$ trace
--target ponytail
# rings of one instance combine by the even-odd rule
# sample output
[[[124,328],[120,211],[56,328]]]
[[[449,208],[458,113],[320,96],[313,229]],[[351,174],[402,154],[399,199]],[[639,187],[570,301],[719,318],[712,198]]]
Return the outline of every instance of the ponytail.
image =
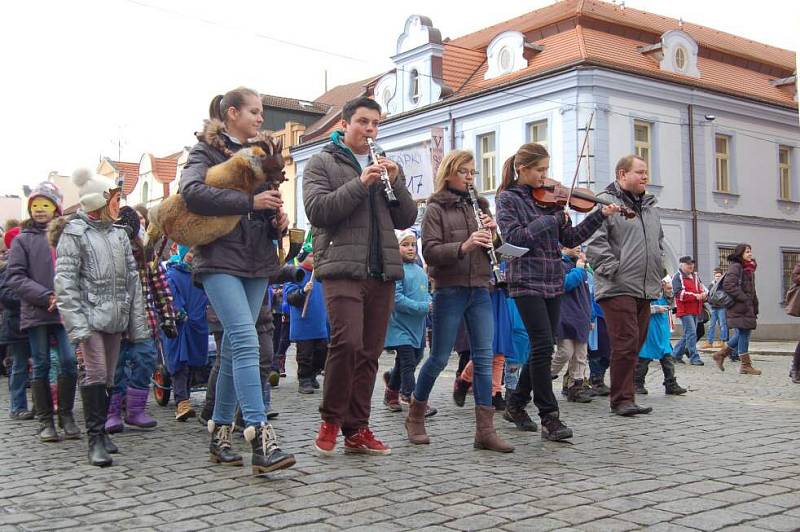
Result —
[[[498,188],[498,192],[505,190],[516,182],[518,167],[530,167],[536,164],[543,159],[549,157],[547,150],[542,145],[534,143],[528,143],[523,145],[517,150],[516,154],[508,158],[503,165],[501,185]]]
[[[225,122],[227,118],[227,110],[231,107],[238,109],[242,108],[245,102],[246,96],[254,96],[259,97],[259,93],[254,90],[243,87],[239,87],[228,92],[224,95],[218,95],[213,98],[209,106],[209,118],[219,120]]]
[[[209,118],[218,120],[223,121],[223,117],[221,111],[221,102],[223,98],[223,95],[216,95],[212,100],[209,107]]]
[[[516,170],[514,164],[515,163],[516,155],[513,155],[504,162],[502,170],[502,178],[501,183],[498,188],[497,192],[501,192],[509,187],[514,183],[516,176]]]

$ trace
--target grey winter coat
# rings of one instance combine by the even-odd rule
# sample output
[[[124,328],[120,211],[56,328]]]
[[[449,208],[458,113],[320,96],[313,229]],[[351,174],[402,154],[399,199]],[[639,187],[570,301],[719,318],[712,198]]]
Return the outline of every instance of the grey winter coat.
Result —
[[[384,197],[380,182],[367,188],[359,179],[362,170],[350,151],[332,142],[324,147],[321,153],[314,155],[305,168],[303,175],[303,199],[307,216],[312,226],[315,275],[317,279],[366,279],[370,274],[370,266],[380,269],[380,275],[385,281],[403,279],[403,266],[394,229],[406,229],[416,221],[417,211],[415,203],[407,189],[402,171],[392,187],[401,205],[390,208]]]
[[[205,273],[223,273],[246,278],[267,278],[275,274],[279,267],[277,251],[273,240],[281,237],[272,224],[275,217],[275,210],[253,210],[253,196],[237,190],[216,188],[205,184],[205,177],[209,168],[226,161],[229,157],[210,145],[200,140],[191,150],[186,163],[181,172],[179,191],[190,211],[199,215],[214,216],[242,215],[239,223],[233,231],[208,244],[194,247],[192,269],[194,279]],[[242,147],[226,136],[226,145],[234,152]],[[256,194],[267,189],[265,184],[255,190]]]
[[[145,315],[142,291],[136,264],[127,235],[124,230],[106,222],[90,220],[83,212],[79,212],[64,228],[57,245],[55,288],[58,305],[70,340],[75,343],[85,340],[94,332],[113,333],[127,332],[131,342],[148,340],[151,336]]]
[[[46,234],[47,225],[39,224],[27,219],[22,226],[20,234],[14,239],[9,253],[6,282],[19,296],[21,305],[20,328],[24,330],[41,325],[62,323],[58,310],[52,312],[48,311],[50,295],[54,293],[54,271],[53,258]]]
[[[598,194],[598,198],[607,200],[627,207],[637,213],[636,217],[627,219],[620,215],[607,218],[605,223],[587,240],[586,256],[595,273],[595,297],[598,301],[607,298],[618,296],[629,296],[642,299],[656,300],[661,295],[661,280],[665,273],[664,262],[663,233],[655,197],[645,192],[640,204],[633,201],[619,186],[617,182],[613,182],[602,192]]]

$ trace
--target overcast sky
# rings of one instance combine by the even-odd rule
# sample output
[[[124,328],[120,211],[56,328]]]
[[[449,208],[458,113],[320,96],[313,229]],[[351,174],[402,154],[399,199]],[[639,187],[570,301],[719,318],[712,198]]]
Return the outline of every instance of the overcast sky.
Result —
[[[553,3],[549,0],[440,0],[366,1],[162,0],[29,0],[0,3],[0,100],[8,122],[0,129],[5,163],[0,184],[0,194],[20,194],[22,184],[40,182],[52,169],[66,175],[79,166],[96,167],[100,156],[120,157],[136,163],[144,151],[162,156],[194,143],[193,132],[200,127],[212,96],[242,84],[273,95],[313,99],[324,91],[324,70],[328,71],[328,87],[361,79],[390,68],[397,38],[410,14],[428,15],[444,37],[456,37]],[[800,18],[796,0],[762,0],[757,3],[719,0],[627,0],[627,6],[693,22],[783,48],[796,50]]]

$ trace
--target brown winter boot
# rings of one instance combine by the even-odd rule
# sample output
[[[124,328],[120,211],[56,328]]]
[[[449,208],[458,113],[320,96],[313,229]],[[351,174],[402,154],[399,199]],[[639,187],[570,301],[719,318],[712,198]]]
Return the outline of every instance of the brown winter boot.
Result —
[[[509,453],[514,451],[514,447],[503,440],[498,436],[493,425],[493,417],[495,410],[492,406],[475,406],[476,420],[476,430],[474,444],[475,449],[487,450],[505,453]]]
[[[430,440],[426,433],[424,421],[427,408],[427,401],[423,402],[418,401],[412,396],[407,417],[405,421],[405,426],[409,441],[413,444],[429,444]]]
[[[751,362],[750,355],[746,353],[740,353],[740,367],[739,374],[757,375],[761,375],[762,371],[753,367]]]
[[[712,357],[720,371],[724,371],[724,367],[723,365],[726,358],[732,353],[732,349],[725,344],[722,349],[713,354]]]

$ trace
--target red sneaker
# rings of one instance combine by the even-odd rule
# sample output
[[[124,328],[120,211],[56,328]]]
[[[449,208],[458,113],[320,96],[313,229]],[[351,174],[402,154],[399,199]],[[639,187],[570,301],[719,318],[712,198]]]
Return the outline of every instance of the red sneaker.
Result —
[[[399,392],[386,388],[384,396],[384,404],[390,411],[394,412],[398,412],[402,410],[402,407],[399,401]]]
[[[368,427],[363,427],[350,437],[345,438],[345,453],[369,454],[374,455],[387,455],[391,454],[391,448],[376,438]]]
[[[315,449],[321,454],[325,456],[331,456],[335,454],[335,450],[337,437],[340,430],[339,426],[329,422],[322,422],[319,432],[315,441]]]

